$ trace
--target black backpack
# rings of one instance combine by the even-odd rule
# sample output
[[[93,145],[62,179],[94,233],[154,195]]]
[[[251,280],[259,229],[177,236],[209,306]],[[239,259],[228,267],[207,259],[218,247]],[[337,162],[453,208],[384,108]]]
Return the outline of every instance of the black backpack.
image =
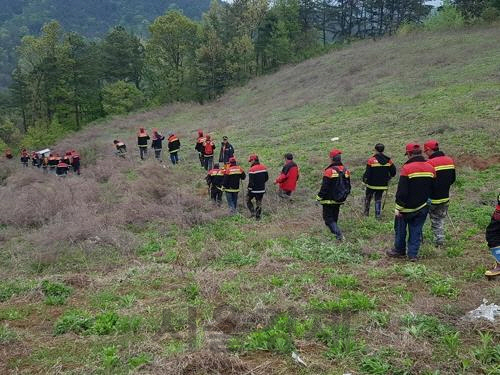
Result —
[[[344,171],[339,170],[338,168],[334,168],[338,173],[338,177],[336,181],[332,196],[333,200],[337,202],[344,202],[347,198],[351,191],[351,186],[350,181],[345,175]]]

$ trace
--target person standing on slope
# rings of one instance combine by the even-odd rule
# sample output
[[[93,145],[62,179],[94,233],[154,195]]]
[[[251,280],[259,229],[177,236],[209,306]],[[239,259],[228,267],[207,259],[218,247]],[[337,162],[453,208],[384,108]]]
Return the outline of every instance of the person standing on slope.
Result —
[[[223,140],[221,144],[221,148],[219,156],[219,162],[222,163],[226,166],[229,164],[229,159],[234,156],[234,149],[232,145],[228,142],[228,138],[227,136],[223,136]]]
[[[341,156],[342,152],[337,149],[333,149],[329,155],[331,161],[330,165],[324,170],[321,188],[316,198],[322,206],[323,210],[323,219],[326,225],[340,242],[343,238],[342,233],[338,225],[340,206],[344,203],[351,191],[350,174],[349,170],[342,164]]]
[[[387,191],[390,179],[395,177],[397,171],[390,157],[387,156],[383,153],[385,148],[383,144],[379,143],[374,146],[376,152],[372,157],[368,159],[365,172],[363,176],[363,181],[366,186],[365,203],[364,215],[369,216],[370,207],[372,198],[375,196],[375,215],[376,219],[381,219],[382,203],[382,198],[384,191]]]
[[[291,195],[296,189],[297,184],[299,177],[299,169],[297,165],[293,160],[293,154],[287,153],[285,156],[285,163],[282,169],[281,173],[275,181],[275,184],[278,184],[279,188],[279,196],[284,199],[291,200]]]
[[[204,166],[205,170],[208,171],[212,168],[214,153],[216,146],[215,148],[215,143],[211,140],[211,136],[207,135],[203,144]]]
[[[162,143],[165,138],[164,136],[159,133],[157,129],[153,129],[152,141],[151,146],[153,149],[155,154],[155,158],[161,163],[162,163],[162,147],[163,143]]]
[[[407,256],[410,261],[417,261],[422,238],[422,231],[429,209],[428,202],[434,188],[436,173],[434,167],[428,163],[422,155],[422,151],[420,145],[415,143],[406,144],[406,155],[408,158],[407,162],[402,166],[396,196],[396,200],[395,221],[394,225],[395,231],[395,239],[394,248],[386,253],[389,257],[403,257]],[[409,233],[407,243],[407,230]]]
[[[181,144],[179,139],[175,134],[171,133],[169,134],[168,143],[168,147],[170,155],[170,159],[173,165],[174,164],[175,165],[179,162],[179,158],[178,153],[180,149]]]
[[[436,179],[434,188],[431,197],[431,204],[429,212],[429,216],[431,221],[431,226],[434,236],[434,244],[439,247],[444,245],[445,237],[445,219],[448,214],[449,200],[449,193],[451,185],[456,181],[456,171],[453,159],[447,156],[439,149],[439,143],[435,140],[429,140],[424,145],[424,152],[428,157],[428,163],[432,165],[436,172]]]
[[[495,277],[500,275],[500,193],[497,197],[497,203],[496,208],[492,216],[491,221],[486,230],[486,239],[491,252],[496,261],[496,264],[494,268],[485,272],[486,277]]]
[[[213,168],[207,173],[206,180],[209,187],[210,197],[213,202],[218,206],[220,206],[222,201],[222,192],[223,194],[222,188],[224,176],[224,170],[221,170],[218,163],[215,163]]]
[[[71,165],[73,169],[73,172],[79,175],[81,174],[80,170],[81,164],[81,159],[79,153],[76,152],[76,150],[72,150],[71,153],[72,154]]]
[[[197,140],[195,145],[195,149],[198,153],[199,158],[201,166],[204,167],[204,156],[203,152],[204,150],[203,145],[205,141],[205,138],[202,130],[198,130],[198,135]]]
[[[6,159],[10,160],[11,159],[13,158],[13,155],[11,150],[10,149],[6,149],[5,151],[5,155]]]
[[[29,162],[30,158],[28,151],[25,149],[24,148],[21,152],[21,155],[20,160],[22,164],[24,167],[28,167]]]
[[[269,178],[267,168],[262,164],[261,164],[257,155],[251,154],[248,161],[252,164],[247,175],[249,176],[248,189],[246,203],[252,217],[256,217],[256,220],[260,220],[262,212],[262,202],[266,189],[265,185]],[[255,198],[255,208],[252,202]]]
[[[144,161],[147,156],[148,142],[150,138],[150,137],[147,133],[143,127],[142,126],[139,130],[138,135],[138,144],[140,155],[140,159]]]
[[[223,184],[223,190],[226,194],[226,197],[231,214],[235,214],[237,211],[237,206],[238,196],[240,189],[240,182],[246,178],[246,175],[244,171],[237,163],[236,159],[233,157],[229,159],[229,166],[225,169],[224,173]]]

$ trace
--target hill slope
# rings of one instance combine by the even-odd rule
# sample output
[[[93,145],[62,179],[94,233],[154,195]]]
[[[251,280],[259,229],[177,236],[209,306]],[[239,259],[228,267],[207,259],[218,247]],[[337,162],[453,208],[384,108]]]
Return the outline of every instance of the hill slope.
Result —
[[[287,374],[494,374],[498,369],[498,324],[472,323],[462,320],[466,312],[478,306],[484,298],[500,304],[499,283],[483,280],[484,269],[491,261],[482,236],[493,208],[500,175],[499,109],[500,79],[498,69],[500,28],[488,28],[437,34],[418,34],[363,42],[260,78],[205,106],[180,104],[99,123],[56,145],[56,150],[79,149],[85,162],[82,177],[61,181],[33,170],[15,170],[17,164],[1,163],[6,176],[0,192],[0,224],[1,266],[0,301],[1,372],[127,373],[131,367],[147,373],[188,374],[220,373]],[[413,264],[386,259],[383,252],[392,246],[393,186],[390,190],[382,223],[361,217],[363,193],[361,176],[374,144],[382,141],[400,166],[406,141],[421,141],[437,137],[445,151],[457,159],[459,177],[453,192],[446,248],[437,250],[430,242],[431,234],[427,223],[421,263]],[[217,140],[228,134],[243,167],[248,154],[256,152],[275,177],[279,172],[283,153],[293,152],[301,169],[300,187],[292,204],[284,206],[271,185],[265,199],[263,222],[255,223],[241,206],[241,216],[226,218],[226,210],[214,208],[207,201],[202,172],[193,150],[196,129],[201,128],[210,131]],[[334,136],[339,136],[344,160],[353,173],[354,194],[342,209],[340,223],[347,241],[336,244],[323,226],[320,210],[313,202]],[[139,126],[177,132],[183,144],[181,166],[162,168],[152,160],[140,164],[135,155],[135,132]],[[111,140],[121,138],[129,145],[130,160],[118,160],[112,155]],[[41,287],[42,280],[58,281],[72,287],[66,294],[64,287]],[[301,368],[290,359],[292,350],[297,351],[309,367]]]

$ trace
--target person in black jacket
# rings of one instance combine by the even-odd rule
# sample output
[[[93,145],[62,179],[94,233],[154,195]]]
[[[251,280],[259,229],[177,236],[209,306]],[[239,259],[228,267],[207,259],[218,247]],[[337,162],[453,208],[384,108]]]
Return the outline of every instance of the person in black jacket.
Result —
[[[256,220],[260,220],[262,211],[262,203],[263,197],[266,191],[265,185],[269,178],[267,169],[264,165],[260,163],[258,156],[252,153],[249,158],[249,163],[251,163],[250,169],[248,173],[249,177],[248,189],[247,198],[247,206],[251,214],[251,216],[256,218]],[[255,198],[255,208],[252,202]]]
[[[486,271],[485,275],[488,277],[495,277],[500,275],[500,193],[497,197],[497,203],[496,208],[492,216],[491,221],[486,230],[486,239],[491,252],[496,261],[495,267],[493,269]]]
[[[175,134],[171,133],[169,135],[168,142],[168,146],[170,157],[171,162],[175,165],[179,162],[179,158],[178,153],[180,149],[181,144],[179,139]]]
[[[212,169],[207,173],[206,180],[209,187],[209,192],[211,200],[220,207],[222,200],[222,192],[223,194],[222,188],[224,176],[224,170],[220,169],[218,163],[215,163]]]
[[[364,212],[365,216],[369,216],[370,207],[373,196],[375,196],[375,216],[377,219],[381,219],[382,203],[382,198],[384,191],[387,191],[390,180],[392,178],[396,175],[396,168],[390,157],[383,154],[385,146],[379,142],[375,147],[376,154],[369,159],[368,159],[365,172],[363,176],[363,181],[366,187],[365,204],[365,208]]]
[[[241,181],[245,180],[246,176],[244,171],[237,163],[236,159],[233,157],[229,159],[229,165],[224,171],[223,187],[223,191],[226,193],[226,197],[231,214],[235,214],[237,210],[238,195],[240,190],[240,185]]]
[[[224,136],[221,144],[221,148],[219,158],[219,162],[225,164],[223,165],[228,165],[229,163],[230,157],[231,159],[234,155],[234,149],[232,145],[228,142],[228,137]]]
[[[143,161],[147,156],[148,141],[150,137],[147,133],[143,127],[142,126],[139,130],[138,135],[138,145],[140,153],[140,157]]]
[[[316,198],[322,206],[323,210],[323,219],[326,225],[335,236],[337,240],[341,241],[343,237],[341,230],[337,223],[338,222],[340,207],[345,201],[351,190],[350,177],[350,172],[342,163],[341,157],[342,151],[335,149],[330,152],[331,164],[324,170],[321,188]]]
[[[153,130],[152,142],[151,147],[154,149],[155,157],[161,164],[162,160],[162,142],[165,138],[164,136],[158,133],[157,128]]]

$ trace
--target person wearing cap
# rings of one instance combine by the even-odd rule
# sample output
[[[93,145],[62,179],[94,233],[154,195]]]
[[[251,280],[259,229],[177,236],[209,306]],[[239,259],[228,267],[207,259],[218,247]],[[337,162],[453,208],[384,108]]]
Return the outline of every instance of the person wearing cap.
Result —
[[[256,217],[256,220],[260,220],[262,212],[262,202],[266,189],[265,185],[269,178],[267,168],[262,164],[261,164],[257,155],[251,154],[248,160],[251,165],[248,174],[249,177],[247,198],[246,203],[252,217]],[[255,208],[253,203],[253,201],[255,198]]]
[[[152,140],[151,147],[153,148],[155,156],[155,159],[162,163],[162,147],[163,143],[162,143],[165,138],[164,136],[159,133],[157,129],[153,129]]]
[[[72,156],[71,160],[71,164],[74,174],[75,172],[78,176],[79,175],[81,174],[80,170],[81,166],[81,159],[79,153],[78,153],[74,150],[72,150],[71,153]]]
[[[210,135],[207,135],[203,144],[204,166],[205,170],[209,171],[208,170],[212,169],[213,160],[215,148],[216,148],[215,144],[212,140]]]
[[[337,149],[333,149],[329,155],[331,161],[330,165],[324,170],[321,188],[316,198],[322,206],[323,212],[323,219],[326,225],[340,242],[343,238],[338,222],[340,207],[344,203],[351,191],[350,176],[350,172],[342,163],[341,154],[343,153]]]
[[[20,158],[21,162],[24,167],[28,167],[28,165],[30,158],[28,151],[25,149],[24,148],[21,152],[21,156]]]
[[[492,216],[491,221],[487,228],[485,237],[491,252],[496,261],[495,267],[492,269],[485,272],[486,277],[495,277],[500,275],[500,194],[498,194],[497,199],[497,203],[496,208]]]
[[[396,175],[396,168],[391,158],[384,154],[385,147],[382,143],[375,144],[375,153],[372,157],[368,159],[364,175],[363,176],[363,182],[366,186],[365,203],[364,215],[369,216],[370,207],[372,198],[375,197],[375,216],[378,220],[381,218],[382,204],[382,197],[384,192],[388,190],[389,181]]]
[[[445,220],[448,214],[448,209],[450,198],[449,194],[451,185],[456,181],[456,171],[453,159],[443,153],[439,147],[439,143],[435,140],[429,140],[424,145],[424,152],[428,158],[428,163],[432,165],[436,172],[436,179],[433,191],[431,195],[431,204],[429,212],[429,216],[431,221],[431,227],[433,232],[435,245],[440,246],[444,245],[445,237]]]
[[[407,256],[410,261],[417,261],[422,238],[422,229],[426,219],[429,210],[428,201],[430,199],[434,186],[436,174],[434,167],[427,162],[422,154],[422,150],[419,144],[411,143],[406,146],[406,155],[408,159],[402,167],[400,171],[400,176],[396,196],[395,223],[394,222],[395,234],[394,248],[388,251],[387,255],[391,257],[403,257]],[[407,241],[407,232],[409,232]]]
[[[204,157],[203,150],[204,152],[203,144],[205,141],[205,139],[204,134],[202,130],[198,130],[198,135],[197,140],[195,145],[195,149],[198,153],[199,158],[201,166],[204,167]]]
[[[234,149],[232,145],[228,142],[228,137],[223,135],[223,139],[221,144],[221,148],[219,156],[219,162],[224,164],[225,165],[229,164],[229,159],[234,156]]]
[[[297,183],[299,179],[299,169],[297,165],[293,159],[293,154],[287,153],[284,157],[285,161],[281,172],[277,179],[275,180],[275,184],[278,184],[279,188],[279,197],[290,200],[292,194],[296,189]]]
[[[137,141],[139,149],[140,155],[140,159],[144,161],[147,156],[148,142],[150,138],[150,137],[147,133],[143,127],[142,126],[139,130],[138,135],[138,141]]]
[[[175,165],[179,162],[179,158],[178,153],[180,149],[181,145],[179,138],[174,134],[170,132],[168,139],[168,146],[170,157],[171,162]]]
[[[114,140],[113,143],[114,144],[116,149],[115,153],[117,156],[124,157],[127,152],[127,149],[125,144],[124,143],[124,142],[118,140]]]
[[[215,163],[212,169],[208,171],[206,178],[207,183],[209,187],[210,198],[216,205],[220,206],[222,201],[222,195],[223,191],[222,188],[224,176],[224,171],[219,168],[219,164]]]
[[[223,186],[223,190],[226,194],[226,197],[231,214],[236,214],[237,208],[238,194],[240,190],[240,185],[241,181],[245,180],[246,175],[243,169],[237,163],[236,159],[232,156],[229,160],[229,165],[224,171]]]

